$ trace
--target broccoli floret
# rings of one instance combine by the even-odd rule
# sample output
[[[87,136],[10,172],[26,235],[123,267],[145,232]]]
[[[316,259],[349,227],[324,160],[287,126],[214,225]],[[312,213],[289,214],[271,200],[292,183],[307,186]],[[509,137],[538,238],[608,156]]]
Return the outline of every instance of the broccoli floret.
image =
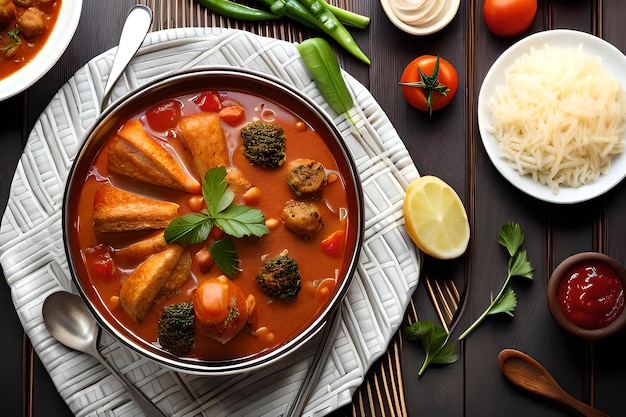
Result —
[[[290,302],[296,297],[300,290],[301,286],[301,277],[299,267],[295,259],[289,257],[284,255],[280,255],[267,261],[257,276],[257,281],[261,289],[269,296]]]
[[[180,303],[167,305],[164,309],[158,324],[158,340],[161,346],[166,350],[177,356],[181,356],[189,352],[193,345],[195,340],[195,319],[193,303],[189,302],[182,302]]]
[[[275,124],[256,122],[251,122],[242,128],[240,132],[243,139],[243,153],[252,164],[259,165],[268,168],[275,168],[280,166],[286,161],[285,147],[286,141],[283,128]]]

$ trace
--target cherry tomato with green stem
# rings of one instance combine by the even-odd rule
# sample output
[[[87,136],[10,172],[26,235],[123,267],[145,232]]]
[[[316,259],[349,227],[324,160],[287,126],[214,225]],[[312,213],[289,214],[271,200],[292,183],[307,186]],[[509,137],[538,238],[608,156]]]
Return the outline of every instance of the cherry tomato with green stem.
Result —
[[[483,14],[486,25],[494,34],[504,37],[518,35],[526,31],[531,25],[534,19],[537,9],[537,0],[485,0],[483,4]]]
[[[405,68],[400,79],[400,83],[404,97],[411,105],[423,111],[428,111],[431,115],[433,110],[438,110],[449,105],[455,95],[458,88],[458,74],[454,66],[448,61],[438,56],[430,55],[422,55],[411,61]]]

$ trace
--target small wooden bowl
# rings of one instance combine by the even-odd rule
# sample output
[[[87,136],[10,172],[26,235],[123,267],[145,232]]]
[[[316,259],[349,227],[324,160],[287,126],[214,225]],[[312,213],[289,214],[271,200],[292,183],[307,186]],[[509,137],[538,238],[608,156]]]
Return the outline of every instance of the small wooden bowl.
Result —
[[[583,252],[571,256],[562,261],[553,272],[550,278],[547,288],[547,300],[550,311],[554,319],[562,328],[571,333],[584,339],[593,340],[604,338],[613,335],[626,327],[626,306],[615,319],[605,326],[595,329],[589,329],[581,327],[571,322],[565,315],[558,301],[558,290],[561,280],[567,277],[569,271],[574,267],[582,263],[603,263],[612,269],[621,281],[623,289],[626,293],[626,271],[620,263],[608,256],[597,252]]]

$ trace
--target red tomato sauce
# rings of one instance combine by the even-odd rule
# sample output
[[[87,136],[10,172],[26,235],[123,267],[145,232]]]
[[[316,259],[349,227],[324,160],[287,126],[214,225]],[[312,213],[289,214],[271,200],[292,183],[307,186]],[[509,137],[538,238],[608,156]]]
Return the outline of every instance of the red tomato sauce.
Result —
[[[602,328],[607,326],[617,318],[624,308],[624,290],[621,280],[612,268],[602,262],[579,263],[569,270],[559,284],[557,295],[558,302],[566,318],[575,325],[589,330]]]
[[[6,78],[19,70],[34,58],[41,50],[46,43],[58,18],[61,8],[62,0],[51,0],[43,2],[37,2],[35,6],[46,14],[47,22],[46,29],[40,34],[26,38],[18,30],[18,35],[21,42],[15,54],[7,58],[4,52],[0,53],[0,80]],[[5,27],[0,29],[0,50],[4,51],[10,47],[14,40],[7,33],[14,32],[18,21],[15,19]],[[28,8],[24,7],[16,6],[18,17]]]
[[[298,158],[309,158],[321,162],[328,171],[339,177],[324,188],[319,204],[325,207],[323,212],[324,228],[308,240],[298,236],[281,225],[262,238],[234,239],[241,270],[231,279],[246,292],[256,298],[255,324],[247,326],[226,344],[202,336],[197,330],[195,345],[187,356],[207,360],[221,360],[245,357],[276,348],[294,337],[315,320],[331,299],[333,286],[327,287],[328,281],[323,282],[324,291],[316,289],[322,280],[343,276],[346,272],[350,255],[346,250],[346,245],[328,254],[320,242],[338,230],[348,231],[350,215],[340,216],[348,207],[344,176],[339,171],[337,163],[323,139],[293,114],[273,103],[245,93],[233,92],[219,92],[223,98],[235,100],[245,108],[246,122],[260,119],[261,114],[275,114],[275,123],[283,127],[287,141],[286,149],[287,161]],[[115,176],[107,171],[107,143],[93,162],[93,167],[84,184],[79,202],[77,226],[80,245],[79,251],[89,273],[89,282],[83,282],[84,287],[92,287],[107,309],[105,316],[112,316],[121,328],[127,329],[143,343],[153,345],[157,339],[157,324],[164,306],[155,306],[141,323],[133,322],[116,300],[122,283],[137,265],[117,265],[115,273],[101,275],[102,268],[108,266],[107,260],[100,262],[91,258],[96,251],[90,249],[102,243],[109,246],[114,250],[151,233],[119,233],[105,238],[96,235],[93,225],[93,205],[95,192],[108,181],[117,187],[151,197],[180,203],[179,215],[193,211],[189,205],[190,195],[144,184]],[[222,123],[231,153],[232,163],[242,171],[262,193],[259,202],[254,206],[262,211],[266,219],[279,219],[284,202],[295,197],[286,182],[286,163],[275,169],[261,168],[250,163],[242,153],[239,131],[243,125],[232,127]],[[272,299],[261,291],[256,281],[256,275],[265,262],[263,255],[276,256],[284,249],[299,263],[303,288],[292,303]],[[132,117],[143,121],[145,129],[163,143],[197,179],[202,178],[194,170],[190,155],[186,150],[175,129],[160,133],[150,130],[144,113]],[[181,292],[167,300],[167,304],[191,300],[194,289],[201,281],[221,275],[216,265],[207,273],[201,272],[193,255],[202,248],[203,243],[190,246],[192,257],[192,279],[188,279]],[[183,116],[198,112],[200,108],[194,103],[193,95],[175,98],[181,103],[180,111]],[[149,117],[163,117],[161,125],[168,125],[172,106],[165,107]],[[271,342],[256,336],[253,330],[265,327],[275,336]]]

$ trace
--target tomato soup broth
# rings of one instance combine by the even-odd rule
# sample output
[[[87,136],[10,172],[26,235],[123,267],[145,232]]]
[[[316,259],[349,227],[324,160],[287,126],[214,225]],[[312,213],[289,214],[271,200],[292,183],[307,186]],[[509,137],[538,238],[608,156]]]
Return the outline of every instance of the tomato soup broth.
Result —
[[[271,101],[241,92],[220,92],[221,98],[239,103],[245,110],[246,120],[234,127],[222,122],[232,164],[238,168],[261,192],[259,199],[249,206],[260,209],[266,219],[280,220],[281,211],[286,201],[297,198],[286,182],[286,166],[289,161],[298,158],[307,158],[321,162],[331,179],[315,201],[322,209],[324,227],[310,238],[303,238],[291,232],[280,223],[262,238],[246,237],[234,240],[241,271],[232,277],[232,281],[241,287],[245,293],[254,295],[256,302],[256,310],[248,324],[232,339],[224,344],[196,332],[195,345],[187,356],[203,360],[215,361],[249,357],[273,349],[294,338],[315,320],[333,297],[333,289],[345,275],[349,266],[352,250],[346,241],[339,253],[331,254],[324,251],[320,242],[337,230],[348,230],[351,216],[344,177],[332,153],[322,137],[294,114]],[[126,179],[107,172],[109,139],[98,154],[81,190],[76,224],[80,255],[88,273],[88,284],[82,276],[83,287],[90,287],[108,311],[104,312],[141,343],[155,345],[157,341],[157,324],[164,305],[154,305],[145,319],[139,323],[133,321],[119,304],[119,296],[122,283],[137,265],[116,263],[115,275],[104,280],[95,266],[97,261],[90,249],[102,244],[111,248],[114,262],[117,250],[154,232],[111,233],[101,236],[94,231],[94,195],[98,189],[108,183],[119,188],[156,199],[177,202],[180,206],[178,215],[193,211],[189,204],[191,195]],[[261,120],[279,125],[284,129],[286,140],[286,162],[278,168],[264,168],[251,164],[243,154],[239,130],[248,122]],[[285,248],[300,267],[302,287],[296,298],[289,303],[270,297],[261,291],[256,281],[256,276],[268,257],[278,256]],[[144,129],[180,161],[187,171],[200,181],[202,177],[193,167],[191,154],[187,151],[179,131],[174,128],[161,133],[150,130],[143,111],[132,118],[142,120]],[[165,305],[192,300],[192,294],[199,282],[222,274],[215,264],[208,273],[202,273],[194,254],[206,245],[196,244],[189,247],[192,258],[191,276],[179,292],[167,300]],[[194,103],[194,94],[175,98],[182,103],[182,116],[202,111]],[[255,330],[265,327],[274,337],[260,337]],[[321,290],[330,281],[330,287]]]

